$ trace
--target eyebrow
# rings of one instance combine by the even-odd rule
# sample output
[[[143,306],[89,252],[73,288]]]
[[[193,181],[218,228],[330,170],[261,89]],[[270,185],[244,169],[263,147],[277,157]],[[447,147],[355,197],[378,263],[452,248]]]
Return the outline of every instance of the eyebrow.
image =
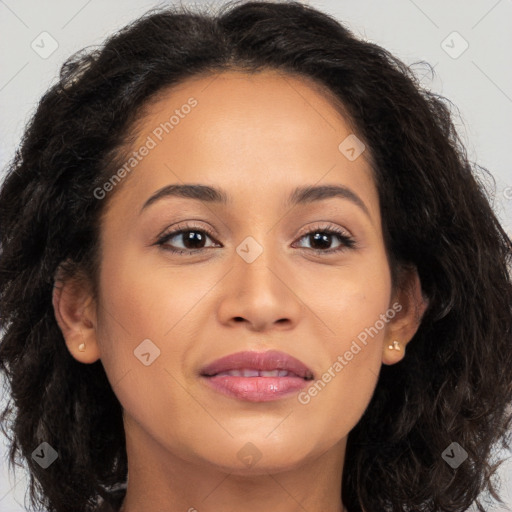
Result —
[[[170,184],[156,191],[143,205],[140,213],[150,205],[161,199],[169,197],[177,197],[186,198],[224,205],[230,204],[230,198],[226,191],[222,189],[205,185],[193,184]],[[370,218],[369,211],[365,204],[359,196],[348,187],[337,185],[321,185],[319,186],[304,186],[295,188],[288,197],[285,203],[285,207],[290,207],[319,201],[336,197],[347,199],[359,207]]]

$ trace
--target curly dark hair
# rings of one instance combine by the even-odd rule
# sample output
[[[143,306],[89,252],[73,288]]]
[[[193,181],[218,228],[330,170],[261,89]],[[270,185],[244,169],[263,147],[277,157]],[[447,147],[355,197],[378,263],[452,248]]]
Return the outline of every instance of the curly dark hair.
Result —
[[[101,497],[110,502],[115,486],[126,482],[128,469],[122,408],[110,385],[101,362],[81,364],[70,355],[53,313],[52,293],[59,264],[66,276],[86,279],[97,295],[100,260],[99,239],[101,216],[109,201],[96,199],[93,191],[108,180],[125,156],[135,124],[158,94],[190,77],[236,69],[252,74],[267,69],[312,79],[331,93],[369,150],[381,207],[384,237],[393,272],[407,265],[416,267],[429,305],[401,363],[382,367],[373,397],[361,420],[349,434],[342,481],[342,499],[350,512],[464,511],[474,502],[482,512],[481,496],[497,498],[495,447],[510,447],[507,433],[512,419],[512,285],[510,271],[512,244],[490,207],[490,194],[485,187],[486,171],[470,162],[453,125],[451,103],[422,87],[410,68],[379,46],[359,39],[331,16],[297,2],[248,2],[227,3],[215,11],[180,6],[153,10],[109,38],[102,47],[76,53],[61,68],[60,80],[45,93],[30,121],[0,190],[0,327],[4,330],[0,346],[0,367],[9,386],[10,399],[1,416],[3,432],[10,440],[9,463],[26,462],[30,471],[30,503],[53,512],[91,511]],[[59,451],[59,462],[43,470],[30,456],[43,440]],[[468,459],[455,470],[442,459],[442,452],[455,441],[468,453]]]

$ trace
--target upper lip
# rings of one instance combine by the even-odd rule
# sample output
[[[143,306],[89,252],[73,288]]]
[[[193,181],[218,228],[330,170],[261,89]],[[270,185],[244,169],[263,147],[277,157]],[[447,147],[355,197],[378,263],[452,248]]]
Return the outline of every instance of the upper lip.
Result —
[[[238,352],[218,359],[203,367],[200,372],[202,376],[213,376],[219,373],[232,370],[251,369],[263,371],[284,370],[294,373],[298,376],[309,380],[313,378],[313,373],[307,366],[297,359],[283,352],[275,350],[271,350],[263,352],[251,351]]]

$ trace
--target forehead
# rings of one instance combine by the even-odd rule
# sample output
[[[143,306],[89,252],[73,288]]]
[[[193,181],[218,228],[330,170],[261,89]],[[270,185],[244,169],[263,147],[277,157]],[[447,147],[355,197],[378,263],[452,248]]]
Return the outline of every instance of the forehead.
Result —
[[[359,158],[350,161],[342,150],[344,141],[355,135],[351,126],[337,108],[333,97],[312,80],[275,71],[267,71],[251,74],[231,71],[190,78],[171,88],[161,91],[146,109],[145,115],[136,128],[137,136],[127,155],[144,147],[149,147],[129,171],[127,191],[131,201],[140,202],[157,189],[170,183],[191,182],[220,185],[225,190],[235,189],[247,200],[247,194],[255,196],[260,192],[279,200],[281,193],[297,186],[337,182],[361,188],[373,188],[373,181],[368,152],[364,151]]]

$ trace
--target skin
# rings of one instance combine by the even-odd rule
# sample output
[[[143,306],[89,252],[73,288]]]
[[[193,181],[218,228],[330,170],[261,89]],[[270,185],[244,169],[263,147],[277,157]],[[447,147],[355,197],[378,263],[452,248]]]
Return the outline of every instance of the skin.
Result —
[[[86,365],[100,359],[123,409],[130,477],[123,512],[196,510],[200,512],[227,511],[342,511],[341,482],[347,435],[358,422],[371,399],[382,364],[395,364],[403,358],[406,344],[416,332],[425,306],[416,272],[407,272],[400,287],[393,287],[382,234],[379,200],[369,161],[369,149],[352,162],[337,147],[353,130],[324,93],[308,80],[269,71],[253,75],[233,71],[191,79],[161,94],[138,126],[132,152],[140,147],[152,132],[193,96],[199,104],[156,144],[109,197],[101,228],[102,256],[99,297],[93,297],[85,284],[70,279],[54,289],[54,312],[72,356]],[[244,350],[279,349],[301,360],[320,378],[349,348],[355,339],[398,302],[401,309],[310,401],[303,405],[295,394],[270,402],[248,402],[220,394],[206,386],[199,376],[200,367],[228,354]],[[178,196],[161,199],[140,212],[145,201],[162,186],[187,183],[223,187],[232,199],[228,206]],[[192,230],[209,228],[212,232],[197,255],[173,254],[155,243],[160,235],[190,220]],[[365,205],[367,212],[348,198],[336,197],[288,208],[284,199],[297,185],[342,185],[351,189]],[[326,224],[340,228],[355,240],[355,246],[336,253],[313,253],[318,246],[307,234]],[[235,249],[250,235],[264,250],[251,264],[244,260]],[[133,352],[147,338],[159,348],[161,355],[146,367]],[[192,247],[179,234],[165,243],[176,248]],[[261,458],[249,466],[241,456],[248,453]],[[402,351],[387,348],[395,339],[401,341]],[[333,235],[327,249],[339,247],[341,242]],[[83,341],[86,351],[77,350]]]

